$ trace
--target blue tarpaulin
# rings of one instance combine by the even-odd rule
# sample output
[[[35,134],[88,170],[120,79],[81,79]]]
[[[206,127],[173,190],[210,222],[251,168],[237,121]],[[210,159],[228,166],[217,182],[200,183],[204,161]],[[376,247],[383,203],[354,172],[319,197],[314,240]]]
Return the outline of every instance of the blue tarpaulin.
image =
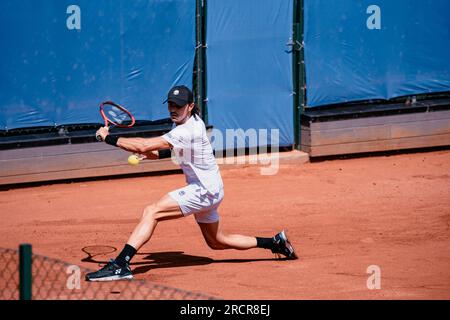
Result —
[[[311,107],[351,101],[374,99],[385,99],[414,94],[450,91],[450,2],[446,0],[379,0],[375,1],[361,0],[304,0],[304,34],[307,95],[307,106]]]
[[[168,117],[167,108],[162,103],[170,87],[175,84],[191,84],[195,47],[195,0],[160,0],[156,1],[138,0],[97,0],[93,1],[85,0],[72,1],[60,0],[35,1],[31,0],[2,0],[0,4],[0,129],[71,124],[102,123],[97,107],[103,100],[111,100],[124,106],[134,113],[137,120],[156,120]]]
[[[208,0],[207,35],[207,63],[208,121],[226,137],[226,130],[243,129],[234,133],[249,147],[268,145],[272,144],[270,139],[248,139],[250,129],[258,134],[266,130],[270,138],[271,130],[279,130],[280,145],[293,145],[292,56],[286,45],[292,33],[292,18],[293,2],[289,0]],[[242,147],[236,139],[237,146]],[[230,140],[223,143],[229,144]]]
[[[168,89],[175,84],[191,85],[195,45],[195,0],[104,0],[88,1],[48,0],[44,2],[30,0],[0,1],[0,130],[28,127],[91,123],[102,123],[97,109],[101,101],[112,100],[130,109],[138,120],[156,120],[168,117],[166,107],[162,104]],[[375,2],[364,0],[304,0],[304,33],[307,107],[370,99],[387,99],[399,96],[450,91],[450,21],[447,17],[450,7],[447,0],[379,0]],[[260,138],[261,130],[279,130],[280,145],[291,145],[293,141],[293,111],[292,54],[286,44],[292,36],[293,0],[208,0],[207,33],[207,90],[209,123],[226,136],[227,128],[242,138],[246,137],[245,146],[273,144]],[[258,141],[249,139],[251,129],[256,131]]]

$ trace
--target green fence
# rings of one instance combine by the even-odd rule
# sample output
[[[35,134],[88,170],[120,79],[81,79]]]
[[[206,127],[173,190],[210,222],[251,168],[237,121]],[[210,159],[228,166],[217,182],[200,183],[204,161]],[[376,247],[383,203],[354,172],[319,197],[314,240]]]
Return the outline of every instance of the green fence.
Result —
[[[86,282],[83,275],[94,270],[87,269],[58,260],[38,255],[32,255],[31,245],[21,245],[19,250],[6,249],[0,248],[0,267],[2,271],[0,275],[0,300],[15,300],[20,299],[27,300],[31,299],[36,300],[211,300],[216,298],[203,294],[177,289],[143,280],[129,280],[106,282]]]

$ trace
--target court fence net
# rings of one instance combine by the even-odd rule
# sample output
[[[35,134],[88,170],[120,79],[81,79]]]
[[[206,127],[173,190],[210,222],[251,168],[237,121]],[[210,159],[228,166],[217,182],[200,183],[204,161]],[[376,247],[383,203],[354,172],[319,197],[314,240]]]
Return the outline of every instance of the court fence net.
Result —
[[[110,300],[215,300],[216,298],[205,294],[192,292],[157,284],[144,280],[130,280],[99,282],[89,282],[84,280],[84,275],[92,270],[74,265],[55,259],[39,255],[32,254],[31,245],[20,245],[19,250],[0,248],[0,267],[2,271],[0,275],[0,300]]]

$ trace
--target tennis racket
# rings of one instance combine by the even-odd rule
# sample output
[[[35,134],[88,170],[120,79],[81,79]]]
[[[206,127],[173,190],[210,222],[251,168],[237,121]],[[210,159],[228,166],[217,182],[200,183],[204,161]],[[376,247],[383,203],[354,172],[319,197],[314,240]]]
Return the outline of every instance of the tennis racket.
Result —
[[[131,128],[135,123],[135,119],[133,115],[125,108],[111,101],[106,101],[101,103],[100,108],[100,113],[104,121],[105,126],[109,128],[113,126],[121,128]],[[96,138],[98,141],[102,141],[101,136],[97,135]]]

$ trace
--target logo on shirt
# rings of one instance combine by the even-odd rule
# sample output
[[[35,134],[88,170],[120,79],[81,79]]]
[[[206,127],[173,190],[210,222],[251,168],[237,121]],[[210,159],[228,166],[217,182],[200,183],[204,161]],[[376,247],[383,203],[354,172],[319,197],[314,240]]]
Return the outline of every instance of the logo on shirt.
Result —
[[[179,195],[182,196],[186,195],[185,194],[185,191],[179,191]]]

